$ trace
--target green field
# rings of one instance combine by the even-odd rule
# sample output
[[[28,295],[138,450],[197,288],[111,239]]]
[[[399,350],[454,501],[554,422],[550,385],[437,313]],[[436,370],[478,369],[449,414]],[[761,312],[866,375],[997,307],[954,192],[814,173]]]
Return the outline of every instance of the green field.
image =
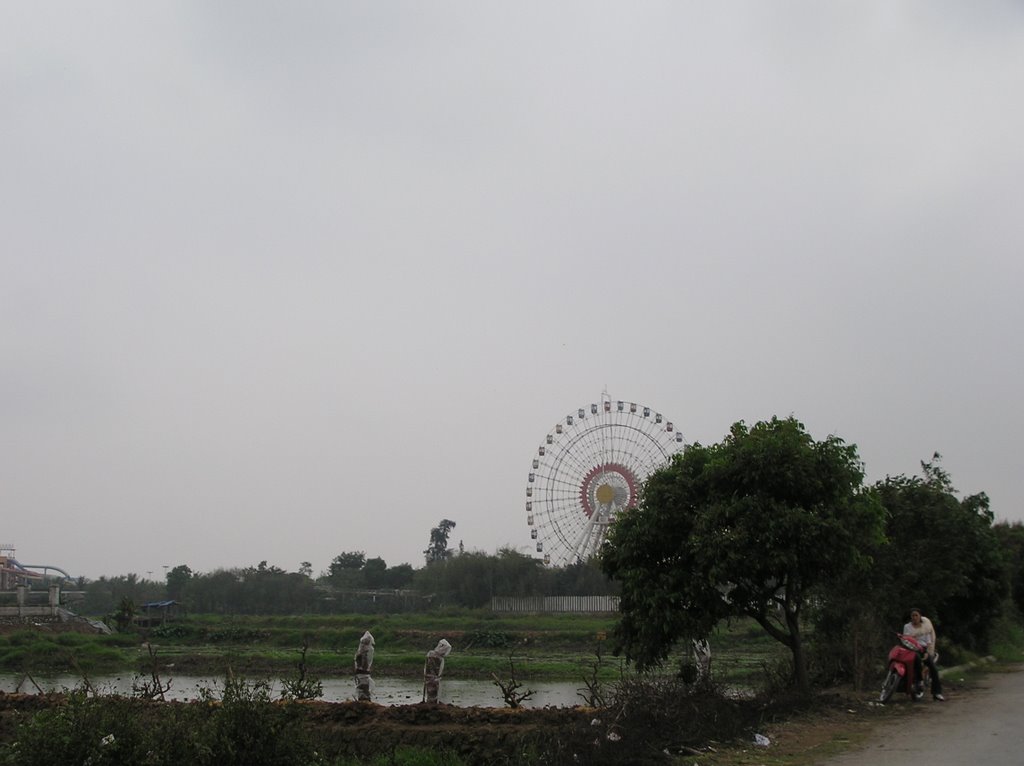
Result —
[[[221,674],[228,670],[252,676],[285,674],[295,669],[305,646],[308,671],[323,677],[349,675],[360,636],[368,629],[375,636],[375,674],[412,677],[421,674],[425,655],[443,637],[454,646],[445,671],[450,677],[479,678],[508,675],[510,657],[519,678],[568,680],[595,673],[602,681],[618,678],[626,669],[625,662],[613,655],[614,616],[570,615],[500,615],[487,611],[459,610],[425,614],[269,617],[193,615],[150,630],[106,636],[24,630],[0,636],[0,669],[9,672],[105,672],[128,669],[143,671],[152,667],[151,646],[160,666],[181,674]],[[753,685],[786,656],[784,649],[753,624],[742,622],[718,630],[711,640],[715,677],[722,682]],[[667,662],[666,672],[677,672],[686,658],[681,654]]]

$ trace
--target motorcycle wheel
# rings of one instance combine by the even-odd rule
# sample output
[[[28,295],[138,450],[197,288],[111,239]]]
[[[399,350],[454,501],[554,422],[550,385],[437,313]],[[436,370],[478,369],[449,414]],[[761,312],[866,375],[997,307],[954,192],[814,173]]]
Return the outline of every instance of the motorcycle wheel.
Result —
[[[899,683],[900,677],[898,673],[890,669],[883,683],[882,689],[880,694],[879,701],[884,704],[891,698]]]

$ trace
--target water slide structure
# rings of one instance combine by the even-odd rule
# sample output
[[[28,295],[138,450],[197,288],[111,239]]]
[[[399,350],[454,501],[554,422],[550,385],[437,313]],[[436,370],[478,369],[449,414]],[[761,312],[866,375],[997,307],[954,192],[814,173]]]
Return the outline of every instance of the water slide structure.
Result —
[[[50,564],[23,564],[14,557],[15,547],[10,545],[0,544],[0,590],[13,590],[18,584],[41,583],[47,583],[55,580],[62,584],[66,582],[74,582],[74,578],[63,568]]]

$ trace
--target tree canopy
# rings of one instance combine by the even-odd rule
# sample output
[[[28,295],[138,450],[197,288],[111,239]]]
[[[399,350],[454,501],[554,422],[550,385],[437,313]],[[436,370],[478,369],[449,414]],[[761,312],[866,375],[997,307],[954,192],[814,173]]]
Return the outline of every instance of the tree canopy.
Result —
[[[166,573],[167,593],[167,598],[178,600],[182,598],[189,581],[193,575],[192,570],[186,565],[179,565],[171,569]]]
[[[938,630],[966,647],[984,650],[990,628],[1010,590],[1008,569],[999,535],[993,528],[993,516],[986,493],[979,493],[959,498],[949,475],[940,465],[941,457],[937,453],[930,462],[921,462],[923,476],[894,476],[877,483],[874,488],[886,510],[886,545],[876,553],[877,603],[899,621],[905,621],[911,606],[919,607],[935,622]]]
[[[452,552],[448,547],[448,542],[451,530],[456,527],[456,522],[448,519],[442,519],[437,527],[431,528],[429,546],[424,552],[425,557],[427,564],[435,562],[443,561],[449,558]]]
[[[612,526],[602,552],[603,571],[621,583],[620,620],[616,630],[620,649],[641,668],[661,663],[681,638],[706,636],[720,619],[745,614],[792,651],[795,681],[803,689],[809,685],[800,621],[801,613],[808,600],[838,575],[866,568],[865,550],[882,535],[882,510],[872,495],[860,491],[864,473],[855,447],[834,436],[816,442],[793,417],[756,423],[751,429],[739,421],[721,443],[709,446],[694,444],[647,480],[640,506],[621,513]]]

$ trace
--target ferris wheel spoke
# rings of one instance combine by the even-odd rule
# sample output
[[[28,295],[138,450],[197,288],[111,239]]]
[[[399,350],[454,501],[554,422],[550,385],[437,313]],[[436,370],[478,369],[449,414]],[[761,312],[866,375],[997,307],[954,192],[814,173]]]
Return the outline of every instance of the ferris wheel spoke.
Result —
[[[651,471],[655,468],[665,463],[671,454],[677,451],[674,436],[663,440],[641,437],[641,432],[635,432],[631,443],[634,447],[633,459],[638,463],[643,465]]]
[[[612,444],[613,458],[624,463],[623,455],[625,444],[629,436],[629,431],[632,427],[630,409],[632,405],[628,402],[617,400],[613,403],[612,412],[616,426],[612,433]]]
[[[586,454],[590,457],[600,458],[606,454],[606,448],[604,435],[607,425],[600,417],[590,426],[582,436],[583,441],[586,445]]]
[[[614,414],[610,412],[604,414],[604,423],[601,430],[597,435],[600,441],[600,452],[605,462],[614,462],[616,457],[615,431]]]
[[[593,429],[579,432],[567,445],[564,453],[564,460],[583,476],[590,468],[592,461],[601,457],[595,450],[590,438]]]

